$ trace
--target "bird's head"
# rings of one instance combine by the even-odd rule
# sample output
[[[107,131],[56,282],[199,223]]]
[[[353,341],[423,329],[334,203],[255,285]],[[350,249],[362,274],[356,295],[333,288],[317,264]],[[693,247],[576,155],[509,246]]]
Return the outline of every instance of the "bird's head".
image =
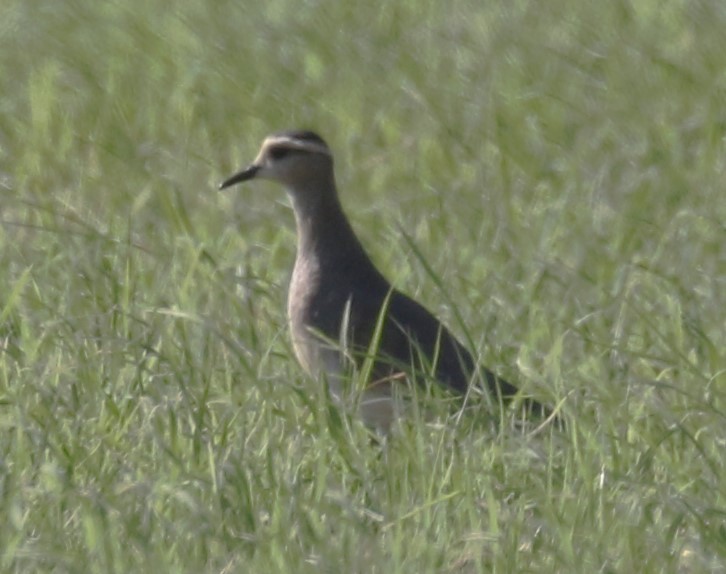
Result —
[[[329,147],[321,137],[310,131],[297,130],[281,132],[269,136],[265,139],[257,156],[252,164],[229,177],[219,186],[220,190],[251,179],[264,179],[279,182],[292,191],[318,185],[332,177],[332,157]]]

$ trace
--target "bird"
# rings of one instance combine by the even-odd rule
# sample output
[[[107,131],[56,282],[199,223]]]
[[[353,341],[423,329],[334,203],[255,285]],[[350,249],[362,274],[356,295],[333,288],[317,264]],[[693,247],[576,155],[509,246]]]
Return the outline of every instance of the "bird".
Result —
[[[255,161],[221,182],[220,190],[251,180],[269,180],[283,185],[290,199],[296,223],[297,250],[288,292],[287,313],[294,354],[307,375],[326,381],[332,398],[341,405],[346,400],[351,372],[367,369],[367,380],[354,403],[358,414],[369,428],[387,434],[401,414],[399,395],[407,380],[419,384],[432,381],[457,395],[466,395],[476,379],[482,381],[486,391],[496,404],[508,402],[519,392],[516,387],[476,362],[470,351],[424,306],[392,286],[372,261],[357,236],[340,202],[335,180],[333,153],[322,137],[310,130],[289,130],[274,133],[265,138]]]

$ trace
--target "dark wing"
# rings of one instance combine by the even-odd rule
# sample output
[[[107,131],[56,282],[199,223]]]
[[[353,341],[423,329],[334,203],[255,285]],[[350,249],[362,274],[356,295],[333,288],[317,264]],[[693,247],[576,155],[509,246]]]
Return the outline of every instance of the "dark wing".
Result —
[[[452,335],[450,331],[423,306],[407,296],[395,290],[389,294],[380,293],[378,297],[370,297],[370,290],[365,297],[357,297],[353,294],[350,311],[350,325],[354,342],[365,350],[369,348],[383,304],[387,297],[387,307],[377,353],[381,358],[376,369],[376,375],[381,377],[392,371],[391,365],[408,370],[418,368],[425,372],[432,372],[436,379],[448,387],[462,394],[466,392],[476,370],[476,364],[470,352]],[[493,396],[505,398],[513,396],[517,391],[515,387],[483,367],[480,372]]]
[[[435,356],[434,373],[438,380],[460,393],[465,393],[477,369],[476,362],[467,348],[437,319],[422,305],[400,292],[393,292],[389,303],[388,316],[398,329],[406,333],[407,337],[413,344],[413,352],[422,353],[432,361]],[[504,380],[499,378],[486,368],[480,368],[481,374],[485,379],[488,387],[496,396],[509,397],[518,392],[516,388]]]

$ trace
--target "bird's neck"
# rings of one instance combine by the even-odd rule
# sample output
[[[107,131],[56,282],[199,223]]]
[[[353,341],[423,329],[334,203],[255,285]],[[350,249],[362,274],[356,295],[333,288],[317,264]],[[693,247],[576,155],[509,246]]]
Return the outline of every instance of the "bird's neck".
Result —
[[[317,193],[313,190],[302,190],[298,189],[290,192],[294,209],[297,229],[297,261],[305,260],[320,271],[342,267],[347,267],[351,264],[367,267],[372,265],[350,224],[335,193]]]

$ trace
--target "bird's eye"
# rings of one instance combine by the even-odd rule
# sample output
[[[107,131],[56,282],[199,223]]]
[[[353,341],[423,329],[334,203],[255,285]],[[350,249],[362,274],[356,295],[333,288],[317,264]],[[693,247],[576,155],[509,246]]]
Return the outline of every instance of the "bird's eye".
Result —
[[[282,147],[278,147],[270,150],[270,157],[275,160],[279,160],[285,157],[289,154],[290,150],[287,148]]]

